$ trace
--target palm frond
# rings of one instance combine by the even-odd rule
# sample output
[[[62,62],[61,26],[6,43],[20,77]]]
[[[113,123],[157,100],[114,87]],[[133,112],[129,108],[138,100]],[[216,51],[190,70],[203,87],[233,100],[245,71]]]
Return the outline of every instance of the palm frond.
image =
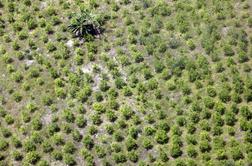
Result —
[[[82,9],[81,12],[74,15],[69,26],[68,27],[71,32],[75,35],[79,37],[83,37],[86,35],[96,35],[100,34],[100,30],[101,26],[98,20],[98,19],[97,15],[94,14],[90,11],[86,9]]]

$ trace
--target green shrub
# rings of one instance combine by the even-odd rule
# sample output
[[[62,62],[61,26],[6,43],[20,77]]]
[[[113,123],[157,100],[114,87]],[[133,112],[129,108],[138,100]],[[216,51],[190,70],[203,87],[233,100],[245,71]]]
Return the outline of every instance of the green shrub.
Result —
[[[130,127],[128,130],[128,132],[129,136],[130,136],[135,139],[138,137],[138,134],[140,131],[141,130],[135,127]]]
[[[252,90],[245,89],[244,96],[244,97],[247,102],[251,102],[252,100]]]
[[[32,122],[32,128],[35,130],[41,130],[42,128],[42,121],[41,123],[40,119],[33,119]]]
[[[157,143],[161,144],[165,144],[168,143],[169,138],[168,137],[167,133],[163,130],[158,130],[155,135],[155,139]]]
[[[114,113],[116,112],[114,112],[110,110],[106,112],[106,115],[108,119],[110,122],[114,122],[117,118],[116,114]]]
[[[123,92],[124,96],[132,96],[133,93],[132,92],[130,88],[126,86],[123,88]]]
[[[133,57],[136,63],[138,63],[143,62],[144,58],[142,54],[139,52],[135,52],[133,55]]]
[[[17,92],[14,92],[13,95],[13,97],[16,102],[20,102],[23,98],[21,94]]]
[[[201,141],[199,145],[199,148],[202,153],[209,152],[211,150],[211,146],[209,142],[207,141]]]
[[[219,135],[223,134],[223,130],[222,127],[218,126],[214,126],[212,130],[213,130],[213,135],[216,135],[214,136]]]
[[[18,83],[22,81],[23,80],[23,76],[20,72],[16,72],[12,74],[12,79],[13,77],[14,81]]]
[[[191,40],[190,39],[187,43],[188,46],[190,50],[194,50],[196,47],[193,41]]]
[[[106,152],[104,148],[100,146],[95,146],[95,150],[98,157],[100,158],[104,158],[106,156]]]
[[[24,146],[24,150],[27,152],[35,151],[36,149],[36,143],[35,145],[34,141],[28,140],[26,142],[25,140]]]
[[[41,144],[43,142],[43,138],[40,132],[36,131],[35,131],[31,133],[31,141],[35,143],[36,144]]]
[[[224,160],[228,158],[228,157],[225,151],[221,149],[222,150],[218,150],[215,155],[217,160]]]
[[[119,142],[123,141],[124,137],[122,133],[122,132],[117,131],[115,132],[114,132],[113,136],[116,141]]]
[[[64,110],[63,115],[63,116],[66,121],[66,122],[70,123],[74,123],[75,119],[75,117],[73,113],[69,110]]]
[[[137,162],[139,158],[139,154],[135,151],[130,151],[132,152],[129,152],[127,156],[128,156],[128,159],[134,163],[136,163]]]
[[[248,120],[250,120],[252,117],[252,112],[249,108],[248,106],[242,106],[240,110],[242,116]]]
[[[48,162],[44,160],[40,160],[37,165],[40,166],[49,166],[49,163]]]
[[[82,128],[86,126],[87,122],[87,120],[82,116],[77,116],[76,121],[77,126],[80,128]]]
[[[47,50],[50,52],[56,51],[57,49],[57,47],[51,42],[50,41],[47,45]]]
[[[176,119],[176,123],[180,126],[184,126],[186,123],[186,119],[184,117],[180,116],[179,115]]]
[[[153,146],[151,140],[147,138],[144,138],[143,141],[143,147],[148,150],[153,148]]]
[[[172,35],[168,42],[169,47],[173,49],[177,49],[181,44],[181,42],[177,37],[173,36]]]
[[[97,113],[101,114],[106,112],[106,110],[104,106],[102,105],[104,104],[98,103],[95,103],[93,104],[93,108]]]
[[[173,125],[175,126],[172,126],[171,131],[172,135],[173,135],[176,136],[174,135],[181,136],[182,132],[178,126],[177,125]]]
[[[89,136],[85,136],[82,141],[84,145],[87,149],[92,149],[94,145],[94,143],[93,139]]]
[[[249,143],[252,143],[252,133],[251,132],[247,132],[246,131],[244,140]]]
[[[225,121],[227,125],[231,126],[235,125],[236,120],[235,115],[235,114],[231,112],[227,112],[225,115]]]
[[[226,109],[224,105],[220,102],[217,102],[214,107],[214,110],[222,115],[223,114],[225,113]]]
[[[13,49],[17,51],[18,50],[20,49],[20,46],[18,42],[16,41],[14,41],[12,45]]]
[[[66,97],[66,93],[64,89],[65,88],[61,88],[57,87],[55,89],[55,93],[57,97],[64,99]]]
[[[143,71],[144,77],[147,81],[148,80],[153,77],[151,70],[148,68],[144,68]]]
[[[56,145],[64,145],[65,143],[65,141],[62,135],[60,134],[54,134],[52,138],[53,143]]]
[[[200,125],[202,130],[210,131],[211,129],[211,128],[207,120],[206,121],[205,119],[201,121],[199,125]]]
[[[133,109],[128,106],[122,106],[124,107],[120,108],[120,112],[121,112],[125,119],[129,119],[134,115],[134,111],[132,110]]]
[[[17,137],[13,136],[11,139],[11,141],[15,148],[19,148],[22,147],[22,143]]]
[[[30,19],[27,23],[28,28],[29,30],[33,30],[33,29],[37,28],[38,24],[37,26],[37,21],[34,19]]]
[[[240,53],[239,51],[238,58],[239,63],[243,63],[248,61],[249,59],[249,58],[246,54],[246,52],[241,51]]]
[[[155,134],[156,130],[152,127],[148,126],[144,128],[144,131],[145,135],[149,136]]]
[[[14,159],[14,160],[19,161],[23,159],[23,156],[21,152],[17,151],[13,151],[12,155]]]
[[[187,149],[187,155],[192,158],[193,158],[197,157],[198,153],[196,149],[192,146],[189,146]]]
[[[0,151],[4,151],[7,150],[8,146],[9,148],[9,143],[5,140],[4,139],[0,139]]]
[[[166,3],[161,1],[162,2],[157,3],[156,5],[151,8],[151,15],[154,16],[156,15],[167,16],[171,15],[171,10],[167,5]]]
[[[138,146],[136,142],[133,138],[129,137],[126,139],[126,140],[125,144],[128,151],[136,150],[138,147]]]
[[[170,128],[169,123],[168,125],[168,121],[167,123],[164,119],[164,121],[160,121],[158,124],[158,129],[163,130],[167,132],[169,132]]]
[[[43,104],[47,105],[48,106],[52,105],[53,104],[53,100],[51,96],[43,96],[42,99]]]
[[[92,119],[93,124],[98,125],[100,125],[102,122],[101,116],[99,114],[95,114],[91,116],[91,121]]]
[[[76,148],[72,142],[68,142],[64,145],[63,149],[63,152],[66,153],[73,154],[76,150]]]
[[[62,152],[58,150],[54,150],[52,153],[52,157],[56,160],[62,160],[63,158]]]
[[[79,131],[80,130],[75,129],[72,133],[73,140],[79,142],[82,140],[82,136]]]
[[[43,151],[43,152],[48,153],[53,151],[53,147],[49,141],[45,141],[42,143]]]
[[[107,82],[108,81],[103,80],[102,79],[99,85],[100,90],[103,92],[107,91],[107,89],[108,91],[110,87]]]
[[[245,158],[244,157],[244,156],[242,152],[239,147],[235,147],[231,149],[231,155],[234,160],[237,160]]]
[[[120,153],[113,154],[113,160],[116,161],[114,162],[118,164],[121,163],[125,163],[127,160],[126,155],[120,152]]]
[[[96,92],[95,94],[95,98],[97,102],[99,102],[103,101],[104,98],[103,97],[102,92]]]
[[[159,149],[159,157],[162,162],[167,162],[169,160],[168,156],[166,152],[167,151],[163,149]]]
[[[225,103],[229,101],[230,101],[231,97],[229,93],[229,91],[225,90],[221,90],[219,94],[218,95],[221,101]]]
[[[33,152],[29,152],[25,155],[24,162],[30,164],[36,164],[40,159],[41,158],[39,153],[35,151],[31,151]]]
[[[85,86],[77,93],[77,97],[80,101],[85,102],[91,94],[92,92],[92,90],[90,86]]]
[[[226,45],[223,47],[224,53],[226,56],[233,56],[234,54],[235,53],[230,45]]]
[[[9,125],[13,124],[14,122],[14,118],[10,115],[6,115],[4,119],[5,119],[5,122]]]
[[[63,155],[63,160],[66,165],[72,166],[76,164],[76,162],[74,158],[71,154],[70,154],[67,153]]]
[[[204,98],[204,103],[207,108],[212,109],[214,107],[215,103],[213,99],[209,97],[205,97],[207,98]]]
[[[176,145],[172,145],[170,151],[171,156],[174,158],[176,158],[182,155],[183,152],[182,151],[179,145],[175,144]]]

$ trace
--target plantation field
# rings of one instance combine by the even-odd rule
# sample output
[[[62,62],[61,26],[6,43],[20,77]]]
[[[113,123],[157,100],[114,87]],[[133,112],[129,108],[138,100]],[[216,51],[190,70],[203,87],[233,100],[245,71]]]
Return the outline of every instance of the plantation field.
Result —
[[[44,166],[78,165],[83,166],[203,166],[252,166],[252,0],[0,0],[0,166],[27,166],[31,165]]]

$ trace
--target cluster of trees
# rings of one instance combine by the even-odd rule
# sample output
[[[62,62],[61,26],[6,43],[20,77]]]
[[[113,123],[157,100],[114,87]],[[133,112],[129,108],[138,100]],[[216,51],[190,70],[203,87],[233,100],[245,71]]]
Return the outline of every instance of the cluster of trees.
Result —
[[[0,164],[7,165],[5,161],[15,160],[25,165],[50,165],[49,158],[71,165],[78,165],[81,159],[87,165],[95,165],[98,161],[106,165],[124,164],[143,165],[166,165],[172,163],[176,165],[234,165],[238,163],[242,165],[250,164],[252,139],[251,130],[252,111],[250,107],[252,100],[252,81],[250,73],[251,51],[251,37],[247,30],[252,24],[250,16],[246,14],[251,6],[245,1],[240,3],[244,13],[237,12],[232,2],[214,3],[199,1],[188,4],[181,0],[168,3],[163,0],[157,2],[146,0],[132,2],[128,0],[99,2],[95,0],[89,1],[85,8],[77,12],[75,7],[84,5],[79,1],[72,4],[61,0],[55,5],[46,5],[39,1],[24,0],[19,3],[12,1],[0,2],[0,8],[5,11],[0,18],[0,38],[2,42],[0,52],[0,67],[4,66],[0,73],[6,76],[0,82],[1,89],[0,104]],[[97,41],[95,37],[103,32],[102,27],[107,28],[104,35]],[[98,15],[100,10],[106,10],[104,15]],[[82,39],[72,38],[74,34]],[[19,5],[26,10],[19,10]],[[109,19],[109,23],[104,22]]]

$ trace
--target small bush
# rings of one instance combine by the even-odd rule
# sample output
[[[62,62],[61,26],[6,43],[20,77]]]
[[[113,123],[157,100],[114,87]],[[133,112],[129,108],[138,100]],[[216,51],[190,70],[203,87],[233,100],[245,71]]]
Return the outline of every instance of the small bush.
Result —
[[[182,155],[183,152],[182,151],[180,148],[180,146],[179,146],[175,144],[176,145],[172,145],[170,152],[170,153],[173,158],[176,158]]]
[[[9,143],[6,141],[2,139],[0,139],[0,151],[4,151],[7,150],[8,146],[9,148]]]
[[[149,140],[151,139],[144,138],[143,141],[143,147],[148,150],[151,149],[152,149],[153,146],[151,141]]]
[[[12,155],[14,159],[14,160],[19,161],[23,159],[23,157],[22,153],[18,151],[14,151],[12,154]]]
[[[227,56],[233,56],[234,54],[235,53],[230,45],[226,45],[222,48],[224,49],[224,54]]]
[[[101,114],[105,112],[106,110],[104,106],[102,105],[104,104],[99,103],[95,103],[93,104],[93,108],[97,113]]]
[[[91,149],[93,148],[94,144],[94,143],[93,139],[89,136],[85,136],[82,141],[85,147],[90,150]]]
[[[193,158],[197,157],[198,153],[196,149],[192,146],[190,146],[187,148],[187,152],[188,156]]]
[[[63,160],[66,165],[72,166],[76,164],[76,162],[74,158],[71,154],[70,154],[67,153],[63,155]]]
[[[40,160],[40,156],[38,152],[34,151],[30,152],[28,152],[25,157],[24,161],[29,164],[35,164]]]
[[[120,152],[121,153],[114,154],[113,156],[113,160],[116,161],[114,162],[118,164],[121,163],[125,163],[127,160],[126,155],[124,155],[124,154]]]
[[[157,143],[161,144],[165,144],[168,143],[169,138],[168,137],[167,133],[163,130],[158,130],[155,135],[155,139]]]
[[[136,150],[138,147],[137,143],[136,142],[133,138],[129,137],[129,139],[128,137],[125,143],[128,151]]]

